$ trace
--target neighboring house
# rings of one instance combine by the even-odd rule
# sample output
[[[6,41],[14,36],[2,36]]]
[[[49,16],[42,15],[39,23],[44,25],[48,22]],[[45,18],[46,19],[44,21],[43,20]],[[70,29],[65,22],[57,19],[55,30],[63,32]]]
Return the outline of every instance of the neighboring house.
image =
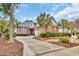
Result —
[[[71,21],[69,22],[68,23],[68,27],[70,28],[66,29],[65,27],[64,32],[69,32],[70,33],[75,32],[79,32],[79,27],[77,26],[75,21]],[[60,25],[58,28],[58,32],[63,32],[63,29]]]
[[[20,25],[16,27],[18,28],[15,29],[16,34],[19,35],[34,35],[34,33],[35,23],[33,21],[27,20],[19,24]]]
[[[35,34],[37,37],[40,33],[47,32],[58,32],[57,22],[56,22],[54,18],[52,18],[52,27],[51,25],[50,29],[44,29],[44,27],[42,27],[37,24],[36,25],[35,30]]]
[[[79,27],[75,21],[71,21],[73,22],[69,22],[69,29],[70,27],[69,31],[72,32],[78,32],[79,34]]]

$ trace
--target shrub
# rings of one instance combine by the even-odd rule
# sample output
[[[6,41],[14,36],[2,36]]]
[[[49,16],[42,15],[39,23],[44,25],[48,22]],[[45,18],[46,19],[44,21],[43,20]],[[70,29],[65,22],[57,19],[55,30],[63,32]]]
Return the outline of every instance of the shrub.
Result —
[[[47,36],[48,37],[52,37],[53,35],[53,33],[51,32],[46,32]]]
[[[63,37],[60,37],[60,42],[64,43],[68,43],[69,41],[69,37],[67,36]]]
[[[71,33],[63,33],[63,36],[71,36]]]
[[[79,34],[76,34],[76,35],[79,40]]]
[[[48,34],[46,33],[41,33],[40,36],[44,37],[48,37]]]
[[[40,36],[45,37],[60,37],[67,36],[71,36],[71,34],[70,33],[66,33],[54,32],[44,32],[46,33],[41,33]]]

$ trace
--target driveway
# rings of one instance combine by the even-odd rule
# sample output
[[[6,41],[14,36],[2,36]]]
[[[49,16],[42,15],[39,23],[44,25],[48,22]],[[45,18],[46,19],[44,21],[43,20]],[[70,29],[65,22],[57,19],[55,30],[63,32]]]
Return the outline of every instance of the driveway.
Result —
[[[23,42],[24,46],[24,56],[29,56],[42,55],[48,54],[52,52],[58,51],[66,48],[61,46],[60,46],[46,42],[34,39],[32,39],[32,36],[25,36],[27,37],[23,36],[19,36],[17,37],[16,38],[16,39],[22,42]]]

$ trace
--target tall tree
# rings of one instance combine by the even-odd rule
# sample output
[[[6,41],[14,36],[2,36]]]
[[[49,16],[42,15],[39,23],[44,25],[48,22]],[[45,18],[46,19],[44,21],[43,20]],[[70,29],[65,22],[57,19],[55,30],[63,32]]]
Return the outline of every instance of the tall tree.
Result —
[[[0,10],[5,16],[9,16],[10,18],[10,19],[9,32],[10,38],[10,42],[14,42],[14,40],[12,39],[14,39],[13,35],[14,29],[14,15],[13,15],[15,10],[17,6],[15,3],[3,3],[1,4],[0,5]]]

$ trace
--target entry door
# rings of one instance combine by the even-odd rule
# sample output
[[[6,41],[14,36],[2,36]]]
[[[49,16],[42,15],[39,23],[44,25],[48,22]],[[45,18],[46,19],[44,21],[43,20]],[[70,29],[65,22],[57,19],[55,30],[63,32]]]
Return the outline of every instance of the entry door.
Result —
[[[34,29],[30,29],[30,34],[33,35],[34,35]]]

